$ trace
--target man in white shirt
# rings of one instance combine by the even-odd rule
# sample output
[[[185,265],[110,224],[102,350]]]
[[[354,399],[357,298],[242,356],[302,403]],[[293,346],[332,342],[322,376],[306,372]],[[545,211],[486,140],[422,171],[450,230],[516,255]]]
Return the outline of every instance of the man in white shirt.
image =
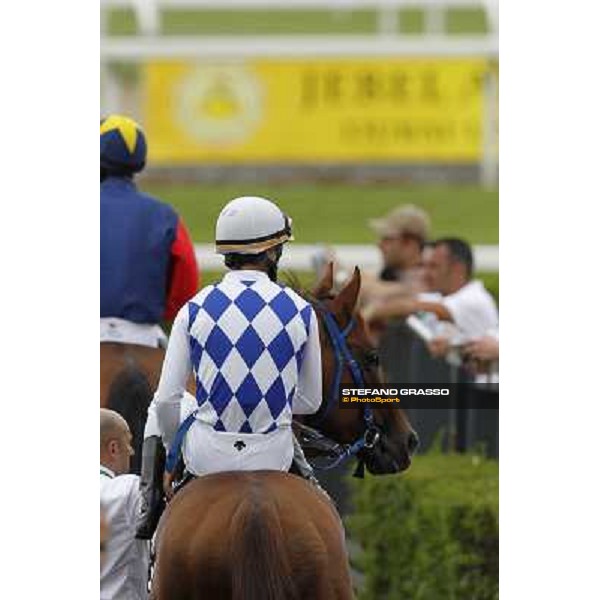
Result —
[[[140,500],[139,476],[127,474],[130,467],[130,459],[133,453],[131,442],[132,437],[126,421],[117,412],[107,409],[100,409],[100,502],[110,532],[101,569],[100,580],[100,600],[145,600],[147,596],[147,583],[149,556],[149,542],[135,539],[135,529]]]
[[[455,238],[443,238],[434,243],[428,271],[428,275],[432,289],[443,296],[438,300],[426,298],[416,298],[392,300],[378,307],[368,315],[370,319],[380,319],[395,316],[405,317],[411,314],[421,312],[434,314],[438,319],[453,324],[453,334],[437,338],[430,343],[429,348],[434,355],[441,356],[447,353],[451,343],[460,344],[482,336],[498,327],[498,312],[493,298],[480,281],[473,280],[473,256],[470,246],[462,240]]]
[[[439,319],[452,323],[456,329],[453,335],[443,336],[432,342],[430,349],[434,355],[446,354],[450,343],[461,344],[483,336],[491,330],[498,328],[498,312],[494,299],[481,282],[472,279],[473,269],[473,256],[470,246],[462,240],[455,238],[444,238],[435,242],[432,260],[432,281],[434,288],[444,296],[439,302],[420,302],[416,311],[433,312]]]

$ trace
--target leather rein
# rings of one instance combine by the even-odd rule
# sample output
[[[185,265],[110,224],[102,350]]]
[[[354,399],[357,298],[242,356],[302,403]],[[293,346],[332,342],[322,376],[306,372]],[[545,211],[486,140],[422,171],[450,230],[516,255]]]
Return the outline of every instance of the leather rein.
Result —
[[[381,430],[374,420],[373,411],[369,406],[363,406],[364,433],[351,444],[340,444],[328,438],[313,428],[321,425],[330,413],[335,403],[339,401],[339,391],[344,370],[348,367],[354,383],[359,388],[365,388],[365,381],[361,367],[350,350],[347,339],[358,322],[354,315],[343,329],[339,326],[333,315],[322,302],[316,300],[314,304],[316,311],[321,317],[334,351],[335,361],[335,374],[326,401],[313,417],[312,427],[296,422],[300,442],[304,446],[319,449],[327,448],[329,453],[335,455],[329,464],[314,467],[321,470],[330,470],[340,465],[351,457],[356,456],[362,449],[371,453],[376,445],[380,440]],[[353,476],[360,478],[364,478],[364,457],[360,456],[358,460],[358,464]]]

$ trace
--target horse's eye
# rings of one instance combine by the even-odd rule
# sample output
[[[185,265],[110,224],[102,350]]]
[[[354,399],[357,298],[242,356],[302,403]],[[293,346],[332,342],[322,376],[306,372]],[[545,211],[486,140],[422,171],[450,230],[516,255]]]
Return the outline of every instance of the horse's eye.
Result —
[[[372,351],[368,351],[365,355],[365,362],[368,366],[373,367],[374,367],[378,366],[380,362],[379,357],[376,351],[374,350],[370,350]]]

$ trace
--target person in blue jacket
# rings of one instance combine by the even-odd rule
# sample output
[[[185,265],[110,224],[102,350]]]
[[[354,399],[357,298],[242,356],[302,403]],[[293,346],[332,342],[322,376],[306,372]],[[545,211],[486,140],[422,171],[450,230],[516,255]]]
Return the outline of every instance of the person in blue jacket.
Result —
[[[193,245],[182,220],[171,206],[139,191],[133,178],[146,165],[147,145],[145,136],[139,125],[133,120],[121,115],[111,115],[100,121],[100,168],[101,268],[101,335],[108,341],[123,341],[155,346],[159,344],[162,330],[157,329],[162,321],[171,321],[183,305],[196,293],[200,281]],[[103,327],[103,319],[108,320],[109,327]],[[111,340],[111,332],[116,333]]]
[[[100,217],[101,221],[100,276],[100,341],[158,347],[166,345],[166,337],[161,326],[162,322],[173,320],[183,305],[196,294],[199,286],[199,274],[193,245],[183,221],[172,207],[138,190],[133,178],[146,166],[147,144],[143,130],[136,122],[125,116],[113,114],[100,121]],[[151,485],[155,475],[154,468],[155,459],[164,461],[164,453],[154,437],[144,441],[141,470],[141,484],[143,489]]]

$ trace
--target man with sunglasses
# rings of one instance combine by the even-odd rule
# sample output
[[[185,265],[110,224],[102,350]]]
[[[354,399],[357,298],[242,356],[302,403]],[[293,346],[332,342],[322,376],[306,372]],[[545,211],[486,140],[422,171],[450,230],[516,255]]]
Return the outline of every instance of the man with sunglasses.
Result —
[[[429,234],[430,222],[428,215],[421,209],[413,205],[404,205],[394,209],[387,215],[381,218],[373,219],[369,222],[370,226],[380,236],[378,245],[383,259],[383,268],[378,277],[383,281],[392,281],[408,283],[415,275],[421,263],[422,252]]]
[[[394,299],[407,297],[425,290],[422,270],[423,253],[429,233],[430,220],[426,212],[413,205],[403,205],[396,208],[383,217],[370,220],[369,225],[379,236],[378,247],[382,255],[383,267],[377,276],[364,274],[361,294],[366,318],[378,307]]]

